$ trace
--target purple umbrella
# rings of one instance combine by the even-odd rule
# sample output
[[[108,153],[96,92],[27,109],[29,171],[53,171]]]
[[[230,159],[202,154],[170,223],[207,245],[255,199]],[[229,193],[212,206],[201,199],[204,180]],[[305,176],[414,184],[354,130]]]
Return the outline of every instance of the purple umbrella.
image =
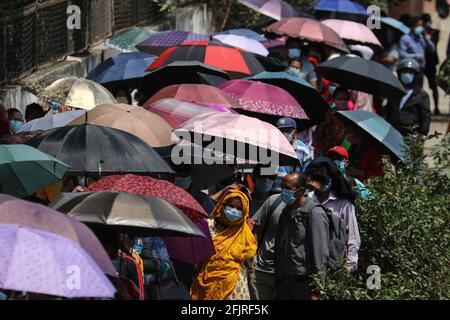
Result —
[[[280,20],[286,18],[297,16],[296,11],[291,5],[286,2],[282,0],[239,0],[239,2],[252,9],[260,13],[276,20]]]
[[[157,34],[152,36],[146,40],[136,46],[140,51],[145,52],[156,55],[159,55],[163,52],[168,48],[172,47],[177,46],[185,42],[196,41],[205,41],[209,40],[210,36],[184,31],[174,30],[176,31],[169,31],[161,32]]]
[[[206,236],[206,238],[194,237],[187,238],[175,237],[164,237],[163,239],[167,247],[170,257],[176,260],[194,265],[205,261],[215,254],[214,243],[213,245],[212,238],[208,226],[207,220],[203,219],[200,223],[196,224],[199,228]]]
[[[94,260],[105,274],[116,277],[115,270],[108,256],[103,247],[91,230],[83,224],[65,215],[51,209],[45,206],[32,203],[10,196],[4,195],[0,195],[0,224],[16,225],[18,226],[39,229],[43,231],[65,237],[75,242],[85,250]]]
[[[0,288],[13,291],[34,293],[69,298],[110,298],[114,296],[115,288],[94,261],[78,244],[67,238],[37,229],[7,224],[0,224]]]

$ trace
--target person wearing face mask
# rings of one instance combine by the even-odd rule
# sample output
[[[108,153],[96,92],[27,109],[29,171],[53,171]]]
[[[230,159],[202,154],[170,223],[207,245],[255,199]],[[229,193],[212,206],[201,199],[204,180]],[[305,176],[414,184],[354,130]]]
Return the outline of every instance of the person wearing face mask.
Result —
[[[253,173],[252,179],[254,186],[254,190],[252,194],[252,203],[250,216],[252,217],[259,209],[271,194],[274,187],[275,180],[278,172],[277,168],[270,167],[258,165],[254,168]]]
[[[289,38],[286,42],[286,47],[288,51],[288,55],[290,62],[289,68],[288,70],[297,74],[303,79],[308,82],[316,89],[318,88],[318,78],[315,69],[314,65],[308,60],[307,54],[304,54],[307,49],[298,39]],[[299,68],[293,67],[291,63],[294,59],[299,61]],[[293,69],[300,69],[300,73],[296,70]]]
[[[422,89],[418,83],[418,77],[421,72],[420,65],[413,59],[404,59],[398,64],[397,73],[400,80],[407,90],[407,94],[399,101],[395,99],[389,100],[385,108],[385,119],[404,135],[410,134],[410,128],[415,127],[414,132],[423,135],[428,135],[431,122],[431,115],[429,95]]]
[[[191,295],[193,300],[249,300],[250,296],[247,277],[247,273],[254,267],[253,262],[257,249],[257,244],[254,236],[247,223],[250,210],[250,201],[248,196],[244,193],[236,189],[227,189],[213,211],[211,217],[208,221],[209,228],[213,239],[215,253],[208,261],[204,263],[191,288]]]
[[[332,161],[328,159],[328,165],[322,165],[319,163],[327,160],[318,158],[318,165],[313,162],[305,173],[308,189],[315,191],[311,193],[308,196],[321,204],[329,211],[344,221],[348,227],[347,258],[346,267],[351,271],[357,270],[358,262],[358,253],[361,243],[357,219],[356,220],[355,208],[353,204],[350,200],[338,196],[338,193],[331,177],[328,171],[328,166],[334,166],[333,170],[337,169]]]
[[[287,174],[283,179],[281,197],[284,207],[279,215],[275,237],[275,246],[272,260],[275,267],[276,295],[279,300],[315,300],[319,297],[310,289],[310,276],[321,271],[328,261],[329,253],[329,221],[325,210],[315,201],[309,197],[305,177],[300,173]]]
[[[24,121],[23,116],[19,110],[14,108],[10,108],[12,109],[8,109],[8,119],[10,123],[10,128],[11,134],[16,134],[24,124]]]
[[[114,96],[119,104],[125,104],[130,105],[132,102],[132,100],[130,92],[128,88],[124,85],[119,85],[115,88],[114,95]]]

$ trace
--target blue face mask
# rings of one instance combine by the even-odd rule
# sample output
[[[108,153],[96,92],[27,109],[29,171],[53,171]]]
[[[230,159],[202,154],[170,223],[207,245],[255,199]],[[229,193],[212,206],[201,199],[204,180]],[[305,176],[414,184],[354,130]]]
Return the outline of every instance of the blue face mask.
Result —
[[[417,26],[414,30],[416,34],[417,35],[419,36],[423,34],[424,30],[424,27],[422,26]]]
[[[290,143],[292,143],[293,139],[292,135],[286,132],[283,133],[283,134]]]
[[[228,221],[233,222],[239,221],[243,216],[243,212],[240,210],[239,209],[228,206],[225,206],[224,211],[224,216]]]
[[[289,56],[291,59],[298,58],[301,56],[301,50],[297,48],[291,48],[293,49],[289,49]]]
[[[288,205],[292,205],[297,201],[297,197],[295,195],[295,191],[290,189],[282,188],[281,193],[281,197],[282,201],[286,203]]]
[[[24,122],[17,120],[11,120],[10,123],[10,129],[13,134],[17,133],[24,124]]]
[[[186,190],[187,189],[189,188],[192,183],[192,179],[191,176],[187,176],[189,177],[176,177],[174,181],[174,184],[179,187]]]
[[[274,180],[266,178],[257,178],[255,181],[255,189],[261,193],[267,193],[271,191],[272,189],[274,184]]]
[[[412,84],[415,78],[415,77],[414,73],[408,72],[404,72],[400,74],[400,79],[403,84],[407,85]]]
[[[297,76],[301,76],[301,70],[296,68],[290,67],[289,68],[289,72]]]
[[[345,163],[343,161],[335,160],[334,161],[335,163],[341,172],[345,172],[346,168],[345,170]]]

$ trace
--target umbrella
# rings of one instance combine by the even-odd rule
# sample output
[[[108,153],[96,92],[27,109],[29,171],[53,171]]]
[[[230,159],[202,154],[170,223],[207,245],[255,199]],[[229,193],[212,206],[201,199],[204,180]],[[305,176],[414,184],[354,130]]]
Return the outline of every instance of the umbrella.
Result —
[[[197,116],[183,124],[174,130],[175,134],[184,140],[201,146],[211,150],[231,155],[237,158],[246,159],[259,162],[264,164],[281,165],[298,165],[298,160],[295,151],[291,145],[280,131],[269,123],[248,116],[217,112],[211,112]]]
[[[72,121],[69,125],[80,125],[87,123],[94,125],[112,128],[124,131],[134,135],[141,139],[149,145],[153,147],[159,147],[168,146],[174,143],[171,139],[172,128],[168,123],[155,113],[149,112],[140,107],[122,104],[114,105],[101,105],[91,110],[84,115]]]
[[[205,237],[202,231],[198,229],[196,225],[177,208],[162,198],[114,191],[100,191],[96,192],[89,192],[73,194],[68,194],[65,202],[63,194],[57,205],[53,206],[54,209],[66,213],[71,217],[79,221],[86,223],[98,225],[105,225],[114,228],[119,232],[133,234],[141,236],[151,236],[172,235]]]
[[[279,87],[257,81],[241,80],[232,80],[221,85],[219,88],[228,93],[239,105],[238,110],[241,110],[243,114],[250,113],[246,115],[258,117],[258,114],[264,114],[274,116],[275,121],[281,117],[289,117],[301,120],[309,120],[305,112],[295,99],[287,92],[283,89]]]
[[[229,75],[225,72],[214,67],[195,61],[176,61],[153,71],[143,78],[139,91],[146,97],[150,97],[163,88],[171,85],[180,84],[206,84],[215,86],[227,81],[230,80]],[[177,77],[173,77],[175,73]]]
[[[390,45],[399,41],[400,37],[411,32],[411,29],[401,22],[393,18],[389,17],[374,17],[375,21],[381,23],[381,28],[374,28],[373,31],[378,38],[381,42],[387,49]]]
[[[233,35],[245,37],[261,42],[266,40],[266,38],[262,35],[250,29],[242,28],[238,28],[236,29],[231,29],[215,33],[214,36],[219,35]]]
[[[338,114],[351,121],[390,150],[395,155],[403,161],[406,157],[406,145],[401,134],[391,125],[382,118],[372,112],[359,110],[357,111],[339,111]]]
[[[322,21],[322,23],[334,30],[343,39],[350,43],[368,45],[376,46],[382,48],[382,45],[376,36],[366,25],[356,22],[344,20],[332,19]]]
[[[35,147],[44,152],[48,153],[56,158],[69,164],[71,168],[68,172],[75,175],[87,175],[100,176],[103,174],[126,173],[151,174],[152,173],[173,173],[173,171],[157,153],[147,144],[137,137],[129,133],[116,129],[88,124],[74,126],[67,126],[50,130],[45,132],[29,141],[28,144]]]
[[[138,52],[134,52],[132,53],[124,53],[108,59],[98,65],[92,70],[89,73],[86,78],[111,88],[120,83],[124,83],[131,88],[136,87],[140,79],[149,73],[145,72],[146,67],[152,63],[157,57],[146,53]]]
[[[83,224],[67,216],[45,206],[25,201],[12,197],[4,195],[0,195],[0,224],[6,224],[32,228],[62,236],[67,238],[78,244],[90,255],[105,274],[115,277],[117,276],[114,268],[108,256],[103,247],[91,230]]]
[[[179,85],[174,85],[164,88],[151,97],[143,106],[147,107],[151,104],[161,99],[172,98],[183,101],[192,103],[208,105],[213,104],[217,104],[232,108],[233,107],[238,107],[238,104],[225,92],[215,87],[207,85],[197,84],[183,84]]]
[[[88,110],[93,109],[95,106],[103,104],[112,104],[117,103],[115,99],[107,89],[98,83],[85,79],[81,79],[74,77],[65,77],[54,82],[44,90],[44,95],[52,99],[57,100],[69,107]]]
[[[312,86],[307,82],[299,77],[294,76],[286,72],[264,72],[247,79],[252,80],[259,81],[280,87],[290,93],[298,102],[302,107],[310,121],[297,121],[300,128],[307,128],[322,122],[329,108],[328,104]]]
[[[90,185],[87,189],[87,191],[92,191],[111,190],[121,192],[125,192],[142,195],[158,197],[171,203],[183,211],[185,215],[189,217],[193,221],[197,223],[203,218],[208,218],[207,214],[197,201],[187,192],[183,189],[176,186],[172,183],[164,180],[155,179],[150,177],[137,176],[129,174],[127,175],[118,175],[105,177]]]
[[[136,45],[147,39],[152,36],[159,32],[151,31],[141,28],[131,28],[133,29],[126,30],[119,33],[114,36],[106,41],[105,44],[110,47],[120,51],[123,53],[135,52],[139,51],[137,50]]]
[[[21,292],[28,292],[70,298],[112,298],[115,292],[115,288],[87,252],[73,241],[59,235],[33,228],[0,224],[0,231],[0,270],[0,288]]]
[[[31,139],[42,133],[42,131],[33,131],[29,132],[22,132],[12,135],[7,135],[0,138],[0,144],[24,144]]]
[[[158,115],[170,124],[174,128],[200,114],[215,111],[221,112],[236,113],[235,111],[222,105],[202,105],[194,103],[187,102],[175,99],[167,98],[152,103],[144,106],[146,109]]]
[[[265,28],[263,30],[268,33],[273,33],[280,36],[286,36],[303,40],[324,44],[344,52],[348,52],[348,48],[343,41],[335,31],[317,20],[306,18],[297,18],[289,18],[276,22]]]
[[[380,20],[383,25],[390,27],[396,30],[401,32],[403,34],[409,34],[411,31],[411,29],[403,23],[402,22],[391,17],[375,17],[375,20]]]
[[[406,91],[403,86],[390,70],[379,63],[369,60],[352,56],[342,56],[329,60],[319,65],[318,70],[319,74],[324,77],[349,89],[387,97],[394,96],[404,95]]]
[[[272,48],[285,46],[286,42],[286,41],[280,38],[278,39],[267,39],[261,43],[268,49],[270,49]]]
[[[54,114],[56,115],[47,116],[35,119],[23,125],[19,131],[19,133],[23,132],[38,131],[44,131],[55,128],[64,126],[82,115],[87,111],[83,110],[76,110],[74,111],[70,111]]]
[[[336,19],[340,19],[355,20],[362,23],[366,23],[369,14],[365,8],[360,4],[356,2],[347,0],[321,0],[317,2],[314,8],[316,16]]]
[[[269,56],[269,51],[265,48],[263,44],[256,40],[242,36],[234,35],[216,35],[212,38],[226,44],[260,55],[265,56]]]
[[[70,167],[66,164],[48,155],[27,145],[0,145],[0,192],[9,194],[20,197],[29,197],[37,191],[52,184],[59,182]]]
[[[291,5],[286,2],[282,0],[239,0],[240,3],[260,13],[276,20],[280,20],[284,18],[296,16],[296,11]]]
[[[178,46],[186,42],[199,41],[209,41],[210,36],[191,32],[178,30],[168,31],[161,32],[150,37],[136,46],[140,51],[145,52],[152,54],[159,55],[163,53],[167,49],[171,47]]]
[[[242,50],[219,42],[198,41],[196,42],[186,42],[178,46],[169,48],[160,55],[149,67],[146,71],[152,71],[176,61],[197,61],[214,67],[227,72],[233,78],[240,78],[263,71],[263,68],[259,62],[253,54]]]

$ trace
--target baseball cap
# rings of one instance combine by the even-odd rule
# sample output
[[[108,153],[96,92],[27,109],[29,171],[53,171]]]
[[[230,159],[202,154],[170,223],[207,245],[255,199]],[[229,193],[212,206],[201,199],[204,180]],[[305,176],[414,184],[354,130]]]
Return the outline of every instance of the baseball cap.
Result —
[[[349,158],[347,150],[343,147],[339,146],[336,146],[332,148],[327,152],[327,155],[330,155],[332,153],[336,153],[348,160]]]
[[[287,128],[293,128],[297,129],[297,125],[295,120],[291,118],[287,117],[282,117],[284,118],[281,118],[277,121],[276,126],[278,129]]]

